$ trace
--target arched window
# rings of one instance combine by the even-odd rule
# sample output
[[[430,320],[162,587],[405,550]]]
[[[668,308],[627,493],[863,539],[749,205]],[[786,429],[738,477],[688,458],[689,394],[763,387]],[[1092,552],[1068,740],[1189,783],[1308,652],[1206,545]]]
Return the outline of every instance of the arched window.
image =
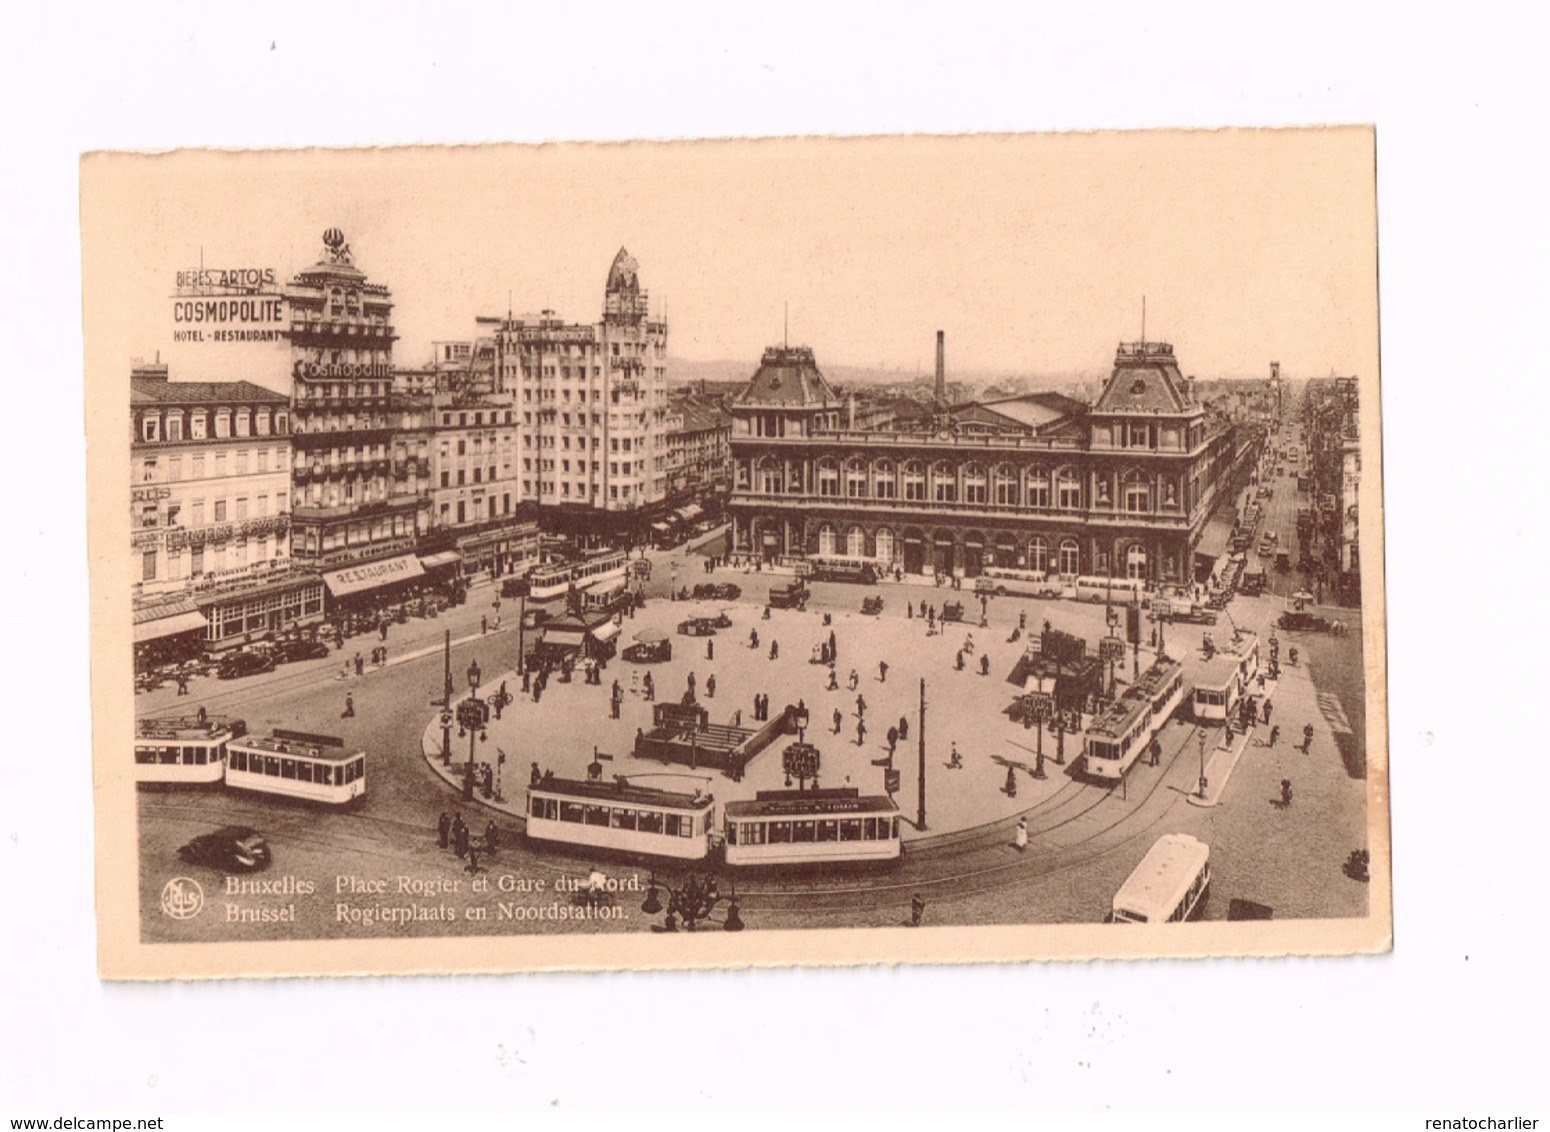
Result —
[[[1017,506],[1021,503],[1017,470],[1012,465],[1002,464],[994,468],[994,500],[998,506]]]
[[[235,415],[235,435],[240,436],[248,436],[250,433],[250,410],[243,408],[237,411]]]
[[[1147,576],[1146,566],[1147,562],[1147,556],[1144,548],[1138,544],[1133,544],[1126,550],[1125,565],[1125,575],[1128,580],[1144,580]]]
[[[954,468],[948,462],[942,461],[933,465],[931,475],[933,493],[932,497],[935,502],[956,502],[958,498],[957,476]]]
[[[1040,573],[1045,573],[1049,570],[1050,564],[1049,546],[1047,540],[1041,536],[1035,536],[1029,540],[1028,549],[1028,569]]]
[[[926,497],[925,477],[924,468],[920,461],[910,461],[905,464],[903,473],[904,487],[904,498],[908,501],[925,501]]]
[[[847,533],[846,553],[848,557],[860,558],[865,556],[865,535],[863,529],[859,526],[852,526]]]
[[[836,553],[836,530],[831,524],[824,524],[819,527],[818,534],[818,555],[831,556]]]
[[[1069,510],[1081,509],[1082,492],[1080,479],[1075,471],[1069,468],[1060,470],[1057,480],[1057,504],[1059,508]]]
[[[189,434],[191,439],[200,440],[205,439],[207,435],[207,413],[203,410],[195,410],[190,413],[190,430]]]
[[[142,429],[141,438],[147,442],[156,442],[160,440],[160,416],[155,413],[144,413],[141,419]]]
[[[1027,506],[1034,508],[1049,508],[1051,503],[1051,496],[1049,474],[1047,469],[1036,467],[1028,469],[1027,478]]]
[[[895,544],[893,532],[887,527],[878,529],[875,536],[875,556],[877,560],[885,564],[893,561]]]
[[[895,477],[895,466],[891,460],[879,460],[874,467],[874,497],[881,499],[892,499],[897,498],[897,483]]]
[[[868,493],[868,480],[866,464],[862,459],[853,459],[847,462],[845,471],[846,487],[846,497],[851,498],[864,498]]]
[[[840,480],[838,468],[832,459],[825,458],[819,461],[817,468],[818,494],[824,497],[838,497],[840,493]]]
[[[271,414],[269,410],[265,409],[256,411],[254,415],[254,431],[256,435],[264,436],[270,434]]]
[[[283,410],[278,410],[275,415],[275,425],[274,430],[276,434],[286,434],[288,431],[288,414]]]
[[[1079,545],[1075,539],[1064,539],[1059,546],[1059,570],[1064,575],[1077,575],[1080,571],[1080,556]]]
[[[988,498],[987,479],[985,470],[982,465],[971,463],[964,470],[963,498],[965,502],[973,504],[984,504]]]

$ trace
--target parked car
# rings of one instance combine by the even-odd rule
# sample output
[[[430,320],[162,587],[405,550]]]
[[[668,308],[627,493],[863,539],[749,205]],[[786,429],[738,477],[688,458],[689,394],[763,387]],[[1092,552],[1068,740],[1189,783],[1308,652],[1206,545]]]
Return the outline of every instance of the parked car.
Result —
[[[667,640],[649,642],[642,642],[630,645],[623,650],[622,656],[625,661],[640,664],[659,663],[671,660],[672,652],[671,642]]]
[[[1173,622],[1206,625],[1215,625],[1218,619],[1217,613],[1213,609],[1192,605],[1175,605],[1169,615],[1167,619]]]
[[[271,864],[271,852],[264,837],[252,827],[234,825],[196,836],[178,850],[178,855],[185,863],[203,865],[228,871],[247,872],[264,869]]]
[[[964,604],[960,602],[945,602],[940,616],[943,622],[954,621],[962,621],[964,616]]]
[[[1289,611],[1282,614],[1277,623],[1278,628],[1288,631],[1316,631],[1321,632],[1328,631],[1331,627],[1331,622],[1324,618],[1310,613]]]
[[[1240,585],[1241,592],[1248,596],[1257,596],[1265,592],[1269,581],[1264,570],[1246,571]]]
[[[681,635],[698,637],[713,636],[718,629],[714,618],[690,618],[678,623],[677,632]]]
[[[742,595],[740,587],[731,583],[703,583],[693,587],[692,595],[695,600],[723,601],[735,601]]]
[[[330,647],[324,642],[317,639],[298,638],[279,642],[273,650],[272,655],[277,663],[326,658],[330,655]]]
[[[771,588],[769,595],[768,604],[775,608],[794,608],[803,604],[811,594],[801,579],[797,579],[785,585]]]
[[[862,614],[872,616],[881,614],[884,606],[884,601],[882,597],[878,596],[871,596],[864,598],[861,609]]]
[[[234,653],[223,658],[217,671],[218,679],[233,679],[273,671],[276,666],[276,659],[272,652],[252,650]]]

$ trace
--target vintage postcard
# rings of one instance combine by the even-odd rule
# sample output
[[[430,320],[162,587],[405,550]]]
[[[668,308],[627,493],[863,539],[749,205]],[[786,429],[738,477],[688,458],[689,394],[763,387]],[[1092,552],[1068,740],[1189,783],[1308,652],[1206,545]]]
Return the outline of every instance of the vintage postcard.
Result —
[[[81,160],[100,972],[109,979],[1375,952],[1391,946],[1374,133],[1351,128],[89,155]]]

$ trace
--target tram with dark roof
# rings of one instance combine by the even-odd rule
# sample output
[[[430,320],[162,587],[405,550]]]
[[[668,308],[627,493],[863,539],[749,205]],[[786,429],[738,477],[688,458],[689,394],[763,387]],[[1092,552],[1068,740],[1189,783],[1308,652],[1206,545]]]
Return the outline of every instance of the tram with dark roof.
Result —
[[[1184,700],[1186,692],[1180,663],[1163,657],[1145,671],[1119,698],[1108,705],[1089,726],[1084,739],[1084,772],[1089,778],[1108,783],[1116,782],[1126,774]]]
[[[246,734],[246,725],[241,719],[201,715],[141,719],[137,721],[134,748],[134,778],[137,783],[214,784],[224,781],[228,752],[228,743]]]
[[[899,808],[889,795],[862,796],[856,788],[758,791],[753,801],[729,801],[725,807],[725,856],[728,867],[897,861],[901,853]]]

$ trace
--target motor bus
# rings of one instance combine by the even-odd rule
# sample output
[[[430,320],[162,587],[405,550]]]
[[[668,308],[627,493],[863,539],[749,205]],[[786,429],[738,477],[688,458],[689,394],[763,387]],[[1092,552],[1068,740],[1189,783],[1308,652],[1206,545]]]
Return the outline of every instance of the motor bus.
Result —
[[[583,588],[596,583],[626,578],[627,556],[625,551],[601,551],[571,561],[551,563],[535,568],[530,575],[530,598],[538,602],[565,596],[572,585]]]
[[[754,801],[729,801],[725,807],[725,856],[728,867],[898,860],[901,850],[899,808],[890,796],[861,796],[856,788],[757,791]]]
[[[358,803],[366,794],[365,751],[348,748],[339,737],[276,729],[269,736],[249,736],[229,744],[225,784],[236,789],[292,797],[329,806],[341,807]]]
[[[1168,719],[1180,705],[1185,695],[1182,667],[1178,662],[1164,657],[1156,662],[1116,700],[1108,705],[1091,723],[1084,738],[1084,771],[1087,776],[1108,783],[1118,781],[1149,746]]]
[[[985,568],[975,580],[974,587],[976,593],[990,593],[996,596],[1014,596],[1044,598],[1057,598],[1062,596],[1064,590],[1057,578],[1052,581],[1046,572],[995,566]]]
[[[634,785],[624,781],[579,781],[546,776],[528,790],[526,805],[526,836],[533,842],[567,845],[640,856],[696,861],[707,857],[718,807],[713,796],[707,792],[681,793]]]
[[[1078,600],[1096,603],[1138,603],[1144,600],[1146,584],[1142,579],[1113,578],[1100,576],[1079,576],[1073,581],[1074,597]]]
[[[1260,645],[1256,635],[1244,634],[1234,643],[1224,646],[1205,661],[1196,674],[1192,694],[1192,713],[1196,721],[1218,723],[1235,718],[1241,699],[1251,686],[1260,668]]]
[[[845,582],[869,585],[876,584],[878,580],[877,564],[875,560],[862,558],[830,555],[819,555],[808,559],[807,577],[815,581]]]
[[[1210,875],[1209,846],[1189,834],[1175,833],[1162,836],[1151,847],[1114,896],[1109,916],[1111,923],[1163,923],[1182,922],[1201,917],[1209,895]]]
[[[224,781],[229,743],[247,733],[243,720],[217,716],[195,716],[138,719],[134,748],[134,780],[139,783],[218,783]]]

